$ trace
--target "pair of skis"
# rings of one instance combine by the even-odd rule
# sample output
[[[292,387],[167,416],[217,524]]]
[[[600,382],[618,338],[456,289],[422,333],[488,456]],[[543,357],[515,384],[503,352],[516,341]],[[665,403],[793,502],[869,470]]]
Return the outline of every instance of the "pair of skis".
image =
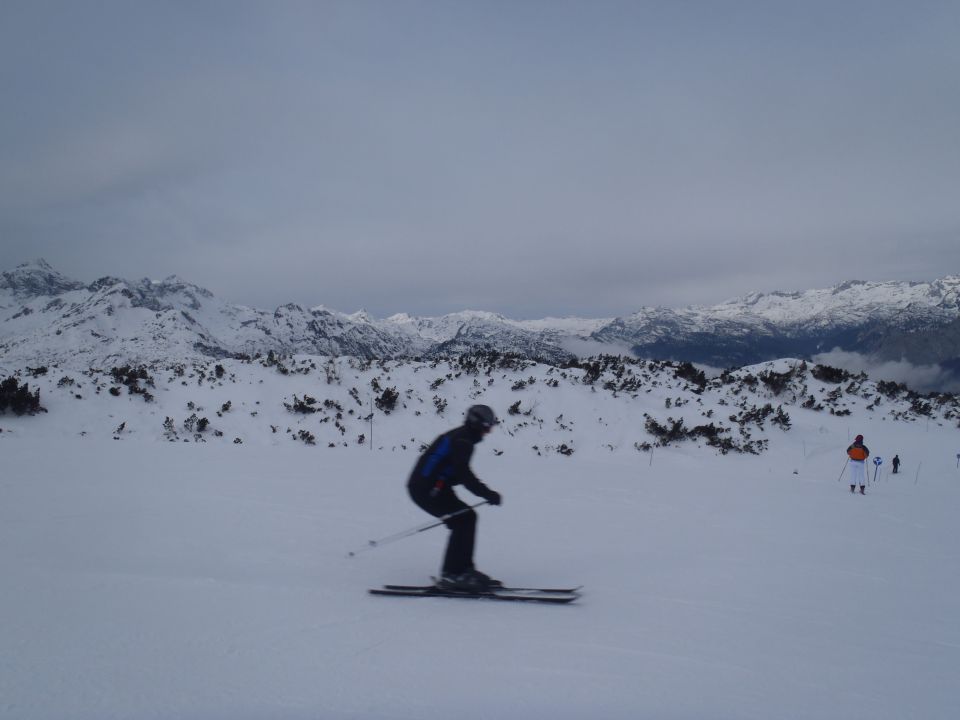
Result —
[[[434,585],[384,585],[383,587],[370,589],[370,594],[386,596],[456,598],[467,599],[480,599],[516,602],[530,602],[554,604],[564,604],[572,602],[580,596],[580,586],[569,588],[541,588],[505,586],[495,587],[482,591],[458,591],[441,589]]]
[[[369,594],[385,596],[422,597],[443,597],[467,599],[482,599],[502,601],[566,604],[576,600],[580,595],[581,586],[566,588],[542,588],[497,586],[481,591],[459,591],[442,589],[433,585],[385,585],[380,588],[369,588]],[[360,552],[377,548],[385,544],[399,540],[444,524],[451,518],[488,503],[488,499],[440,517],[435,521],[376,540],[370,540],[366,547],[347,553],[348,558],[354,557]]]

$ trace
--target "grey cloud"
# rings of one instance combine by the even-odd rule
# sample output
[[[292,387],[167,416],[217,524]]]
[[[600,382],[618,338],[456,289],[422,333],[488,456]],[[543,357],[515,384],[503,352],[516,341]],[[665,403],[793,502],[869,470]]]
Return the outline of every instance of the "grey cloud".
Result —
[[[38,254],[85,280],[107,273],[131,277],[177,273],[236,302],[268,307],[291,301],[386,314],[401,311],[435,315],[472,306],[524,317],[549,314],[616,315],[647,305],[711,304],[750,291],[805,289],[850,279],[932,279],[960,268],[960,92],[959,8],[943,3],[806,3],[794,6],[753,2],[650,4],[624,3],[194,3],[38,4],[11,2],[0,7],[0,82],[9,112],[0,113],[0,264],[7,268]]]
[[[871,379],[878,381],[882,380],[902,383],[916,392],[960,392],[960,382],[952,373],[937,365],[915,365],[905,360],[897,361],[879,361],[861,354],[834,349],[830,352],[817,355],[812,358],[814,362],[855,372],[866,372]]]

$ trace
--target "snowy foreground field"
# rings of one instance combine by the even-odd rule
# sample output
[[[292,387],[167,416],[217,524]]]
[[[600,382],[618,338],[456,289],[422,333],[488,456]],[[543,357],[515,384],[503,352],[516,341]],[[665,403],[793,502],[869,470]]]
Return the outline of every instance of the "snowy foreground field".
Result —
[[[405,498],[403,485],[416,451],[325,450],[296,443],[281,446],[215,445],[59,437],[54,441],[0,434],[4,472],[0,482],[0,715],[4,718],[265,718],[356,719],[507,718],[894,718],[960,718],[960,472],[955,468],[956,428],[884,423],[859,425],[874,453],[908,455],[901,476],[882,473],[863,498],[838,480],[847,442],[847,419],[832,433],[795,431],[781,438],[762,456],[721,456],[711,449],[688,446],[648,454],[496,455],[480,445],[474,464],[477,474],[505,495],[503,508],[480,508],[478,567],[519,584],[585,584],[585,596],[568,607],[458,600],[373,597],[365,589],[384,582],[423,582],[437,567],[446,532],[438,528],[348,559],[347,552],[428,519]]]

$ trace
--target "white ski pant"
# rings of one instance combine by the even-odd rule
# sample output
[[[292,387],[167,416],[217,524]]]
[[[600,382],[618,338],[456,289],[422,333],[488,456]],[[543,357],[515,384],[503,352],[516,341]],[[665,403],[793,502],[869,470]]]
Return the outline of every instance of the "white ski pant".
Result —
[[[850,470],[850,484],[853,485],[866,486],[865,461],[854,460],[850,460],[849,464]]]

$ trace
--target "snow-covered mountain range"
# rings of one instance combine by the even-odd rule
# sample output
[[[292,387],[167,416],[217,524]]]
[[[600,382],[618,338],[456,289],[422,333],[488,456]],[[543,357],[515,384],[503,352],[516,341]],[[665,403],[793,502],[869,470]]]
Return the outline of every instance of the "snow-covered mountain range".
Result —
[[[364,312],[345,314],[319,306],[308,309],[290,303],[268,311],[225,303],[205,289],[173,276],[158,282],[146,279],[135,282],[107,276],[87,285],[65,277],[43,260],[20,265],[12,271],[0,273],[0,357],[12,364],[86,360],[91,365],[127,362],[185,361],[276,353],[294,353],[374,359],[455,354],[462,350],[490,349],[557,362],[573,357],[559,342],[570,334],[587,335],[603,322],[572,323],[568,320],[527,324],[492,313],[468,311],[436,318],[413,318],[403,314],[376,320]]]
[[[960,276],[950,276],[931,282],[876,282],[848,281],[832,288],[790,293],[752,294],[714,306],[677,309],[644,309],[625,318],[617,318],[593,334],[597,340],[627,343],[639,356],[681,359],[724,367],[742,365],[782,357],[806,357],[836,349],[870,355],[879,360],[905,360],[917,364],[943,364],[957,369],[960,364]]]
[[[960,373],[960,275],[930,282],[847,282],[829,289],[749,295],[711,307],[649,308],[615,319],[551,318],[539,320],[514,320],[491,312],[467,311],[437,317],[419,318],[401,314],[378,320],[364,312],[345,314],[320,306],[307,309],[291,303],[269,311],[228,304],[204,289],[174,276],[158,281],[104,277],[88,285],[64,276],[41,259],[0,274],[0,362],[13,366],[70,360],[95,365],[123,362],[189,361],[279,352],[375,359],[455,355],[463,351],[493,350],[557,364],[612,348],[641,357],[699,362],[719,367],[741,366],[783,357],[807,358],[836,348],[868,355],[880,360],[906,360],[915,364],[939,364]]]

